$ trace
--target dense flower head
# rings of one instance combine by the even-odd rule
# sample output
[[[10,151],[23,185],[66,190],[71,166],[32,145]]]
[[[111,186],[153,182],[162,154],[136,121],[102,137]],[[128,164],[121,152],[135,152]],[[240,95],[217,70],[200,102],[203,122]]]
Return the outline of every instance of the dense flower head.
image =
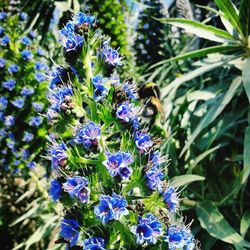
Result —
[[[18,65],[14,64],[13,64],[9,66],[8,71],[11,75],[12,74],[17,73],[19,69]]]
[[[71,247],[75,245],[76,245],[77,242],[79,237],[79,225],[77,221],[73,219],[63,219],[61,223],[61,227],[60,236],[69,241]]]
[[[179,205],[179,200],[178,195],[174,187],[168,186],[170,187],[168,187],[164,190],[162,196],[163,194],[164,201],[166,202],[168,210],[173,213],[176,212],[177,209]]]
[[[60,199],[62,191],[62,186],[60,182],[56,179],[53,179],[50,184],[49,193],[55,203],[58,199]]]
[[[2,83],[3,88],[5,88],[9,90],[10,91],[11,91],[15,88],[16,82],[14,79],[9,79],[5,81]]]
[[[189,228],[178,226],[173,225],[168,228],[167,231],[166,241],[168,242],[170,250],[176,250],[180,249],[193,250],[195,246],[194,239],[194,238]]]
[[[98,139],[101,133],[101,129],[99,125],[98,125],[93,122],[88,122],[88,123],[81,127],[77,129],[76,136],[75,134],[74,142],[78,144],[83,144],[86,149],[90,149],[93,146],[97,146],[98,144]]]
[[[138,149],[140,153],[148,153],[152,148],[154,143],[153,142],[151,139],[151,136],[148,134],[143,132],[137,131],[135,134],[135,142]]]
[[[83,241],[83,249],[86,250],[105,250],[105,243],[104,239],[100,238],[88,238]]]
[[[101,75],[98,75],[92,78],[92,83],[94,87],[94,97],[93,95],[94,100],[98,101],[106,96],[107,96],[108,92],[107,88],[105,86],[106,79]]]
[[[63,188],[65,192],[70,193],[68,194],[72,197],[70,198],[77,197],[82,203],[86,203],[88,200],[90,193],[88,186],[89,183],[87,178],[80,176],[72,176],[74,177],[69,177],[67,178],[65,183],[63,183]]]
[[[138,224],[131,227],[131,232],[136,235],[136,240],[138,244],[148,243],[151,244],[156,244],[157,241],[159,237],[161,237],[163,234],[163,230],[162,225],[158,218],[152,214],[148,214],[144,217],[139,216],[138,219]]]
[[[100,203],[94,208],[94,212],[96,216],[102,223],[106,223],[111,220],[119,220],[119,219],[122,215],[126,215],[128,214],[127,205],[128,205],[126,199],[114,193],[112,196],[102,195],[99,197]]]
[[[128,179],[132,173],[132,169],[128,167],[130,166],[129,165],[133,163],[133,158],[131,154],[123,152],[120,152],[116,153],[108,153],[107,156],[107,160],[103,161],[103,165],[106,166],[107,169],[112,177],[114,177],[118,175],[123,179]]]
[[[59,166],[64,166],[65,162],[68,157],[67,152],[67,147],[65,143],[63,142],[60,143],[54,142],[53,143],[49,148],[48,150],[48,154],[51,160],[51,164],[53,169],[58,169]]]
[[[3,46],[7,46],[9,44],[10,40],[9,36],[7,35],[5,35],[1,40],[1,45]]]

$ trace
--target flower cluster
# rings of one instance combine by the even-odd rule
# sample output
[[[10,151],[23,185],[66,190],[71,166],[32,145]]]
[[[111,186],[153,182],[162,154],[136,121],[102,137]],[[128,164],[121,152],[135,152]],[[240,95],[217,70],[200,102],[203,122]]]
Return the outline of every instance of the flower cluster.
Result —
[[[116,50],[110,47],[109,40],[99,32],[94,30],[95,17],[78,12],[65,26],[60,32],[65,54],[67,65],[61,66],[56,66],[52,68],[50,88],[48,94],[50,105],[47,113],[54,136],[48,149],[48,157],[51,161],[51,165],[56,178],[51,181],[49,192],[53,200],[62,204],[66,212],[62,221],[60,236],[67,242],[70,247],[75,245],[90,249],[128,249],[146,248],[151,245],[156,245],[156,248],[163,249],[168,244],[170,249],[175,244],[170,236],[171,226],[165,218],[178,218],[179,196],[175,188],[169,185],[166,180],[167,170],[167,165],[159,150],[160,145],[150,133],[149,126],[141,123],[140,114],[142,104],[138,97],[138,91],[134,82],[126,79],[121,85],[120,76],[114,73],[113,68],[121,65],[121,58]],[[188,236],[188,230],[181,240],[181,244],[193,249],[194,239]]]
[[[45,76],[48,72],[47,60],[44,56],[40,56],[37,50],[38,40],[32,31],[25,35],[23,32],[27,19],[27,13],[22,13],[18,16],[2,12],[0,14],[0,66],[1,70],[0,79],[0,120],[1,134],[0,139],[1,165],[6,170],[13,173],[20,173],[25,174],[30,168],[34,168],[38,159],[38,145],[42,147],[45,142],[41,135],[46,133],[46,125],[43,118],[40,114],[44,112],[46,100],[45,95],[47,84]]]

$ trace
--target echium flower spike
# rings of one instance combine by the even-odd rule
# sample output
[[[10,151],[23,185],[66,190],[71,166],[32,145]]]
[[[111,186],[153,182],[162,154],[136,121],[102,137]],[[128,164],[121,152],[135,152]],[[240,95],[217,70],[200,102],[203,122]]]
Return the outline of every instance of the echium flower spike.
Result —
[[[119,249],[123,248],[134,249],[152,246],[159,249],[173,241],[169,224],[172,217],[178,218],[179,195],[174,188],[168,185],[165,157],[160,155],[160,143],[152,135],[149,125],[143,124],[140,110],[145,103],[140,101],[137,88],[132,80],[126,80],[122,83],[115,67],[121,67],[121,57],[116,49],[111,47],[108,39],[95,29],[96,21],[95,17],[82,13],[78,13],[72,17],[60,32],[60,39],[64,48],[64,54],[68,66],[54,66],[50,75],[51,83],[49,89],[48,97],[50,104],[47,114],[52,127],[53,137],[48,150],[48,157],[51,161],[52,168],[57,178],[51,181],[50,194],[53,200],[61,203],[65,212],[61,225],[61,231],[60,236],[71,246],[76,245],[90,250],[99,249]],[[180,241],[192,246],[191,232],[183,230],[185,241]],[[25,139],[29,139],[28,133]]]

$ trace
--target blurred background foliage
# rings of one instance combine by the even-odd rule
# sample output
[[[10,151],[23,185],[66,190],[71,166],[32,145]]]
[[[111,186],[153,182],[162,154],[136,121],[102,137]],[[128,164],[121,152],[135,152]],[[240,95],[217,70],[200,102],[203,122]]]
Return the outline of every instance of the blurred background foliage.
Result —
[[[22,0],[20,1],[1,1],[1,8],[11,7],[14,12],[17,5],[30,16],[31,20],[26,29],[36,28],[43,37],[42,44],[52,58],[56,58],[59,49],[55,45],[55,29],[67,21],[71,14],[86,9],[97,15],[99,21],[98,25],[112,38],[113,45],[120,48],[120,52],[126,56],[124,60],[128,67],[127,77],[134,75],[142,83],[153,81],[160,87],[165,114],[164,122],[154,125],[155,131],[164,137],[164,151],[171,160],[168,171],[171,183],[183,190],[182,208],[184,216],[195,219],[192,227],[196,237],[201,241],[201,249],[249,249],[246,241],[250,241],[250,234],[248,228],[250,223],[249,184],[248,178],[250,166],[250,137],[249,120],[250,75],[249,50],[250,4],[249,0],[233,1],[228,0],[202,1],[196,0],[108,1],[97,0],[82,1]],[[53,241],[56,232],[53,214],[57,214],[45,194],[46,184],[34,189],[33,202],[27,205],[27,200],[18,201],[20,218],[13,226],[29,222],[30,227],[23,231],[18,240],[20,249],[54,249]],[[25,194],[30,185],[35,185],[30,183],[25,184],[20,192]],[[36,232],[32,228],[32,221],[36,221]],[[17,190],[11,199],[16,200]],[[25,243],[21,243],[23,239],[28,239]],[[57,56],[58,61],[63,59]],[[6,223],[3,219],[2,224]]]

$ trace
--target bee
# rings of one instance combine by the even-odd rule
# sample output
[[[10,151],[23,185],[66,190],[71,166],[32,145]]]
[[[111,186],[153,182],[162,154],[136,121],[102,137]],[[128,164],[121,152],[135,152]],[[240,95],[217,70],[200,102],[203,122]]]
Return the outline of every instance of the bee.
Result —
[[[164,112],[161,100],[161,95],[160,90],[156,83],[150,82],[145,84],[144,84],[140,87],[138,91],[139,97],[142,101],[143,100],[145,107],[143,111],[142,112],[142,116],[146,117],[151,119],[150,123],[151,125],[155,123],[156,117],[159,112],[160,114],[162,119],[164,120]]]

